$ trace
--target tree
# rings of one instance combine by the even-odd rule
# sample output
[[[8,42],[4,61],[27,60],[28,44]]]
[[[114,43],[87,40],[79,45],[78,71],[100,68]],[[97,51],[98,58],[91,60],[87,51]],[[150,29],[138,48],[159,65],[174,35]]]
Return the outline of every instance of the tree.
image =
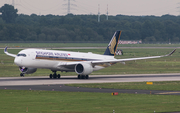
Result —
[[[156,38],[153,36],[149,36],[151,37],[146,37],[144,40],[144,42],[149,43],[155,43],[156,42]]]
[[[16,9],[14,9],[14,6],[6,4],[0,8],[0,12],[3,14],[1,16],[3,20],[7,23],[14,23],[17,16],[18,16],[17,12],[19,11]]]

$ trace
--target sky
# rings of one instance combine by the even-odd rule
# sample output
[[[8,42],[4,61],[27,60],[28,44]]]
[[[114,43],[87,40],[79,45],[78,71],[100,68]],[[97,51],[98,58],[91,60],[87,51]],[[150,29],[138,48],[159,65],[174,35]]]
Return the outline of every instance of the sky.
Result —
[[[11,4],[12,6],[13,1],[14,1],[15,5],[15,8],[18,9],[18,14],[25,14],[29,15],[33,14],[42,15],[46,15],[50,14],[55,15],[66,15],[68,11],[68,1],[70,1],[71,4],[70,9],[70,13],[75,14],[73,15],[88,14],[93,14],[97,15],[99,9],[100,14],[106,14],[107,12],[107,5],[108,7],[108,14],[111,15],[120,15],[118,14],[125,15],[144,16],[148,15],[161,16],[167,14],[173,15],[177,16],[180,15],[180,0],[6,0],[0,0],[0,7],[1,7],[5,4]]]

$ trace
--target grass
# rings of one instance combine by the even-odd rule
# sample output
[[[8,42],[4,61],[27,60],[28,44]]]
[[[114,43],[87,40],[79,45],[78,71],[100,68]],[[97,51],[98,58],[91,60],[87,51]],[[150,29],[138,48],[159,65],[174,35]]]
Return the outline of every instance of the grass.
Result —
[[[0,94],[1,100],[0,105],[0,109],[2,113],[22,113],[26,112],[35,113],[112,113],[114,109],[116,113],[151,113],[155,111],[157,112],[161,112],[180,111],[180,96],[174,95],[155,95],[133,94],[120,94],[116,96],[113,96],[109,93],[98,93],[76,92],[67,92],[45,91],[37,91],[5,90],[0,90]]]
[[[30,47],[37,48],[46,48],[61,47],[107,47],[108,43],[0,43],[0,47],[4,48],[4,47],[8,46],[9,47],[17,47],[15,48],[19,47],[23,47],[32,48]]]
[[[0,43],[0,47],[3,48],[7,46],[10,47],[26,47],[41,48],[46,48],[61,47],[107,47],[107,46],[109,42],[105,43]],[[118,46],[120,47],[179,47],[180,45],[180,44],[124,44],[122,45],[122,44]]]
[[[130,89],[145,90],[161,90],[176,91],[180,91],[179,85],[180,87],[180,81],[166,81],[164,82],[153,82],[153,85],[147,85],[146,82],[128,82],[112,83],[105,83],[101,84],[103,83],[99,84],[101,83],[87,84],[66,84],[67,86],[80,87],[95,88],[104,88],[108,89],[106,88],[113,89]]]

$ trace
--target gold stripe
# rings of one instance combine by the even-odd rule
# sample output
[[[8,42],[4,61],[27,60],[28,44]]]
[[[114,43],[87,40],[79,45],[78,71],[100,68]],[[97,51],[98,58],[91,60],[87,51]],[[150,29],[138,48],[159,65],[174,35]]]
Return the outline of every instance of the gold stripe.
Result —
[[[55,58],[50,58],[40,57],[36,57],[36,59],[40,59],[49,60],[57,60],[70,61],[83,61],[85,60],[81,60],[71,59],[67,59]]]
[[[114,48],[116,44],[116,37],[114,37],[109,47],[110,53],[112,54],[116,53],[114,51]]]
[[[117,41],[118,41],[120,40],[121,32],[120,30],[120,33]],[[118,46],[118,42],[117,43],[117,44],[114,55],[114,57]]]

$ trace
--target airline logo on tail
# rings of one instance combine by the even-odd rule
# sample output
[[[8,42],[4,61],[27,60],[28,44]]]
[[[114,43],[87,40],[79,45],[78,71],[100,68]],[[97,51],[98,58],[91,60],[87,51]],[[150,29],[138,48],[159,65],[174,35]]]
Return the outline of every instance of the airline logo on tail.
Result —
[[[115,56],[115,54],[118,44],[119,38],[120,40],[121,31],[116,31],[111,40],[104,54],[105,55]]]
[[[116,45],[116,37],[114,35],[114,37],[110,43],[109,47],[108,47],[110,51],[111,54],[114,54],[115,53],[114,49]]]

